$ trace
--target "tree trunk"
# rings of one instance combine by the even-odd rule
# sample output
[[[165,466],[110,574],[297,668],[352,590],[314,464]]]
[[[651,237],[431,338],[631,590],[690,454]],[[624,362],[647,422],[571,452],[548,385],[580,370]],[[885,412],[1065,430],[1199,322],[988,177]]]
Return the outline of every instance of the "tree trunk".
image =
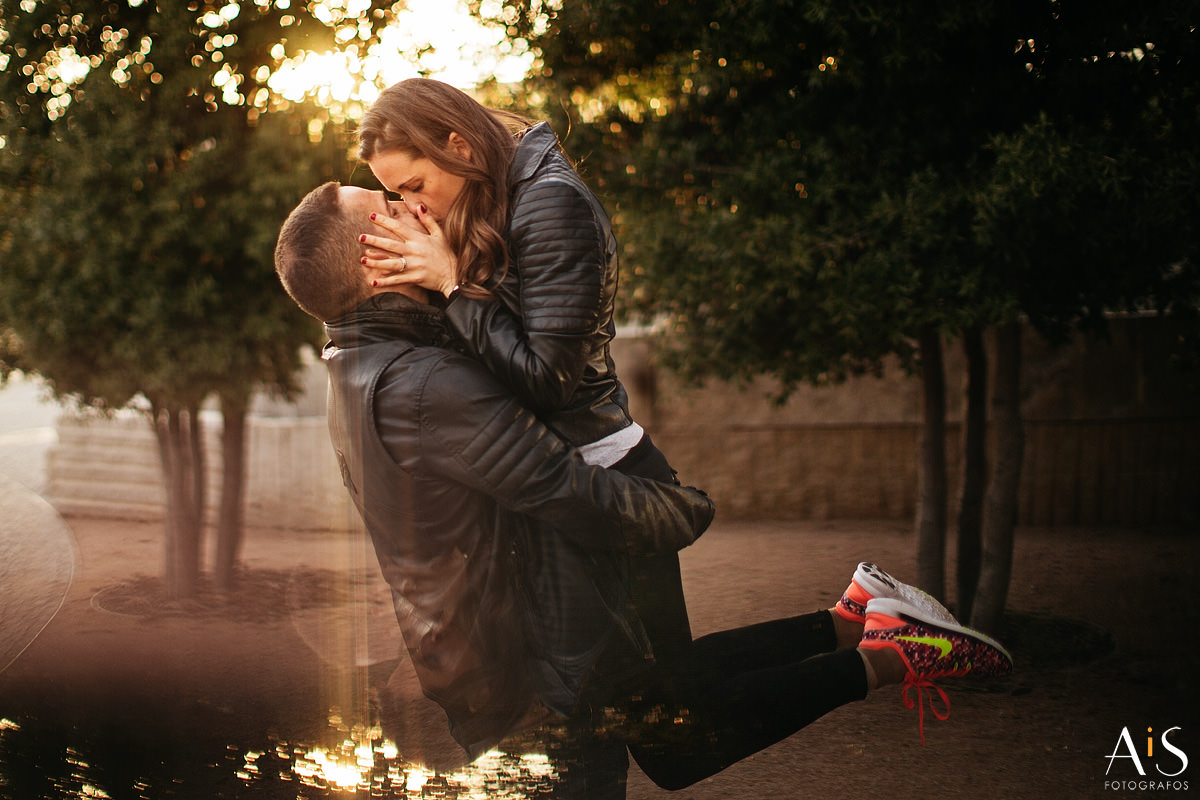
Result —
[[[243,527],[246,427],[249,397],[244,393],[222,394],[221,405],[224,423],[222,439],[222,453],[223,465],[221,494],[217,530],[216,559],[214,573],[214,580],[217,591],[224,593],[229,592],[233,587],[236,569],[242,543]]]
[[[926,591],[941,600],[945,595],[945,549],[947,514],[947,486],[945,444],[945,380],[941,336],[935,328],[925,328],[919,337],[922,414],[918,469],[919,503],[916,523],[918,538],[918,584]]]
[[[1014,534],[1017,516],[1017,499],[1024,449],[1024,433],[1020,410],[1021,326],[1014,321],[997,329],[995,340],[995,383],[992,393],[992,414],[995,431],[996,455],[991,482],[986,498],[982,538],[982,557],[980,578],[971,619],[972,626],[989,633],[997,632],[1005,608],[1012,568]]]
[[[204,505],[203,490],[203,455],[200,443],[201,429],[197,408],[153,407],[155,429],[166,490],[166,550],[165,581],[168,594],[172,599],[184,599],[192,596],[197,592],[201,563],[202,517]]]
[[[964,385],[964,416],[961,451],[961,485],[958,504],[957,535],[958,546],[956,576],[958,614],[961,619],[969,619],[973,608],[980,572],[983,499],[986,483],[987,385],[987,358],[981,329],[975,325],[963,332],[963,343],[966,360],[966,375]]]

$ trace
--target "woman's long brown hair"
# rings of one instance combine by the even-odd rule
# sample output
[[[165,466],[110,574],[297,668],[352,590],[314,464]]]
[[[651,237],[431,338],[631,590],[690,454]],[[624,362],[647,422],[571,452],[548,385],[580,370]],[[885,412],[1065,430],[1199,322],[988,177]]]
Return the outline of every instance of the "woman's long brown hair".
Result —
[[[412,157],[425,157],[441,169],[465,179],[464,188],[443,219],[442,228],[458,262],[457,280],[464,293],[481,298],[492,295],[486,288],[502,279],[507,267],[508,255],[504,235],[508,213],[508,170],[516,149],[515,133],[528,127],[529,121],[508,112],[488,109],[458,89],[433,79],[413,78],[387,87],[363,117],[358,133],[359,157],[367,163],[382,152],[401,151]],[[448,148],[450,133],[457,133],[469,144],[471,159],[464,159]]]

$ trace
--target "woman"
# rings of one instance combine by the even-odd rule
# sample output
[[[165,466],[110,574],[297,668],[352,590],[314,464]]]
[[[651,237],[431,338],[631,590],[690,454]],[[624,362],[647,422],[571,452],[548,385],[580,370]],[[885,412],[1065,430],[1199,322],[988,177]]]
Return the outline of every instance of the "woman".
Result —
[[[611,467],[643,441],[643,431],[630,419],[626,394],[615,374],[608,347],[614,335],[613,311],[618,269],[616,240],[605,212],[562,153],[553,133],[545,123],[530,127],[521,117],[485,109],[465,94],[435,80],[413,79],[387,89],[365,116],[359,132],[360,154],[387,191],[400,195],[420,225],[395,223],[382,217],[376,222],[396,239],[373,237],[365,260],[379,286],[412,283],[445,295],[449,320],[470,347],[513,392],[583,452],[589,462]]]
[[[459,90],[434,80],[412,79],[386,89],[364,117],[359,132],[360,155],[386,190],[401,197],[414,216],[399,223],[381,216],[376,222],[388,235],[368,238],[364,264],[379,287],[409,282],[446,296],[446,317],[473,354],[550,427],[578,448],[587,462],[662,481],[675,481],[674,471],[629,413],[627,395],[618,378],[608,348],[615,334],[613,315],[618,273],[617,243],[604,209],[567,160],[548,124],[532,125],[516,115],[487,109]],[[677,555],[638,558],[624,581],[639,612],[632,622],[645,630],[650,650],[660,663],[683,663],[692,641]]]
[[[381,232],[360,238],[367,247],[363,262],[374,287],[415,284],[444,296],[446,318],[469,349],[550,427],[579,449],[587,462],[663,482],[676,479],[667,461],[629,414],[628,401],[609,354],[618,266],[616,241],[603,207],[566,159],[550,126],[486,108],[455,88],[428,79],[412,79],[386,89],[364,117],[359,133],[360,155],[386,190],[399,196],[412,213],[412,218],[372,217]],[[637,678],[636,691],[650,707],[686,708],[696,725],[674,729],[683,740],[663,740],[661,726],[628,730],[629,747],[645,772],[664,788],[687,786],[790,734],[832,708],[865,695],[868,687],[892,681],[872,667],[870,653],[894,654],[886,647],[855,651],[863,635],[863,614],[821,612],[692,640],[676,555],[634,559],[614,576],[630,589],[631,625],[644,624],[655,668]],[[583,758],[625,759],[599,744]],[[622,780],[628,761],[609,766]]]

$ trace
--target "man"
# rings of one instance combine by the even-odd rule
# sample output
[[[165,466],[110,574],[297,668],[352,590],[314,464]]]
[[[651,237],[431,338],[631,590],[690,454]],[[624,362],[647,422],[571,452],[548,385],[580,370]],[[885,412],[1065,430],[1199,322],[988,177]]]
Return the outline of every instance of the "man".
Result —
[[[626,622],[620,563],[626,554],[677,550],[692,543],[710,524],[714,509],[706,496],[694,489],[633,478],[587,464],[522,406],[477,362],[457,352],[439,309],[426,303],[425,291],[411,286],[374,290],[361,277],[355,220],[366,220],[369,213],[401,213],[382,193],[330,183],[309,194],[284,224],[276,251],[277,273],[290,295],[309,314],[325,322],[330,341],[322,352],[330,373],[328,417],[332,439],[344,481],[372,539],[385,578],[392,589],[397,618],[424,691],[446,710],[455,739],[473,756],[497,742],[542,707],[563,716],[572,713],[579,691],[603,652],[615,671],[636,669],[641,637]],[[627,641],[612,647],[614,636]]]
[[[903,683],[921,695],[943,677],[1005,675],[1012,659],[996,641],[961,626],[937,601],[864,562],[835,608],[713,633],[689,643],[685,659],[665,665],[648,658],[636,613],[629,613],[622,560],[628,555],[676,550],[693,542],[711,522],[713,507],[701,492],[589,466],[472,360],[458,352],[439,308],[424,303],[424,291],[406,286],[375,290],[362,279],[356,242],[369,215],[407,213],[379,193],[327,183],[308,195],[284,225],[275,256],[280,279],[299,305],[325,323],[331,340],[323,354],[330,371],[329,425],[345,483],[363,517],[393,595],[397,616],[423,689],[445,709],[456,739],[472,755],[526,724],[540,709],[577,722],[580,743],[567,745],[570,797],[623,798],[627,743],[648,775],[663,788],[681,789],[793,734],[823,715],[882,686]]]

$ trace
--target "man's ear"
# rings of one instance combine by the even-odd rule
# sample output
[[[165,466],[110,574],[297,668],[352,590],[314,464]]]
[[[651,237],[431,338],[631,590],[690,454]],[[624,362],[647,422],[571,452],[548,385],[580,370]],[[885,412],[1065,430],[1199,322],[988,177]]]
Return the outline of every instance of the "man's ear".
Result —
[[[471,155],[472,153],[470,145],[465,138],[455,132],[450,132],[448,139],[447,149],[449,150],[464,160],[471,161]]]

